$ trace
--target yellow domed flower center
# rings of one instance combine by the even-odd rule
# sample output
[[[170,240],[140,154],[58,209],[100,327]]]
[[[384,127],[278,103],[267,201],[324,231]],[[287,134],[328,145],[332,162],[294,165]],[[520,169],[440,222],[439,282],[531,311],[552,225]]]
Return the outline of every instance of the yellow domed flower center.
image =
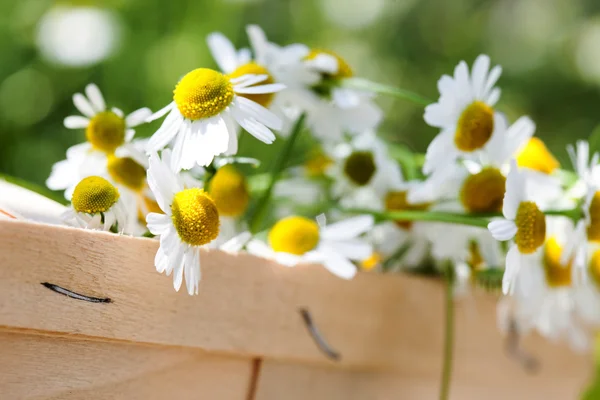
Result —
[[[600,288],[600,250],[596,250],[593,254],[589,263],[588,268],[589,273],[593,280],[596,285]]]
[[[277,252],[283,252],[297,255],[301,255],[315,248],[319,241],[319,226],[312,220],[298,216],[290,216],[279,221],[273,226],[268,235],[269,242],[273,250]]]
[[[421,211],[425,210],[429,208],[430,204],[426,203],[422,203],[412,204],[407,201],[407,191],[393,191],[388,193],[385,198],[385,209],[388,211]],[[413,221],[397,220],[394,222],[400,227],[404,229],[411,229]]]
[[[97,176],[92,176],[82,179],[77,185],[74,190],[71,202],[75,211],[90,214],[95,214],[108,211],[119,198],[119,193],[118,189],[105,179]]]
[[[373,154],[368,151],[354,151],[345,161],[343,169],[345,174],[351,181],[357,185],[362,186],[366,185],[371,179],[375,173],[376,167]]]
[[[204,245],[216,239],[219,233],[219,214],[216,206],[214,202],[202,189],[196,188],[190,188],[177,193],[174,197],[171,207],[173,224],[178,234],[182,241],[193,246],[199,246]]]
[[[90,121],[86,129],[86,137],[88,141],[95,149],[111,154],[120,146],[124,143],[126,126],[124,119],[111,111],[105,111],[96,114]]]
[[[595,242],[600,242],[600,191],[595,193],[590,205],[589,209],[590,217],[590,224],[587,229],[588,239]]]
[[[268,75],[267,79],[258,83],[253,86],[271,84],[275,82],[268,70],[264,67],[254,62],[250,62],[239,67],[228,76],[232,79],[248,74],[263,75]],[[239,94],[239,96],[245,97],[265,107],[269,107],[274,97],[274,93],[266,93],[262,94]]]
[[[460,193],[460,198],[461,202],[467,211],[475,213],[488,212],[501,212],[505,190],[506,179],[498,169],[492,167],[488,167],[481,170],[478,174],[470,175],[463,183]]]
[[[524,202],[521,202],[517,210],[517,214],[515,219],[515,223],[517,227],[517,232],[515,238],[515,242],[517,245],[520,252],[524,254],[529,254],[535,252],[539,247],[543,245],[545,239],[546,229],[545,215],[537,206],[534,202],[528,201]]]
[[[144,189],[146,182],[146,172],[145,168],[130,157],[121,157],[109,156],[107,164],[107,170],[114,181],[136,192],[140,192]]]
[[[177,84],[174,91],[174,100],[181,114],[186,118],[190,120],[197,120],[214,116],[220,113],[232,102],[234,94],[232,85],[228,77],[221,73],[210,69],[200,68],[192,71],[185,75]]]
[[[369,271],[373,269],[379,265],[382,261],[383,260],[383,256],[379,253],[377,252],[373,252],[370,257],[362,261],[361,261],[360,265],[362,269],[362,270]]]
[[[236,217],[242,215],[246,210],[249,203],[250,197],[245,176],[240,173],[233,165],[225,165],[217,171],[210,183],[209,192],[215,203],[220,214],[225,216]]]
[[[535,170],[546,174],[550,174],[560,166],[559,162],[556,159],[550,152],[542,140],[536,137],[532,137],[518,155],[516,159],[518,166]]]
[[[347,62],[340,56],[336,53],[329,50],[315,49],[310,51],[310,52],[306,57],[307,60],[311,60],[321,55],[327,55],[331,56],[335,58],[337,62],[337,72],[334,74],[323,74],[325,78],[333,79],[337,79],[348,78],[353,76],[353,72],[351,68]]]
[[[551,287],[571,286],[571,274],[572,262],[569,262],[568,265],[562,265],[560,262],[562,252],[562,248],[554,236],[546,241],[544,248],[543,264],[547,283]]]
[[[304,164],[305,169],[308,176],[313,177],[319,177],[324,175],[330,165],[331,166],[333,164],[333,160],[325,154],[321,152],[314,152]]]
[[[492,135],[494,128],[494,110],[486,104],[480,101],[475,101],[467,106],[460,116],[458,121],[454,139],[455,144],[459,150],[466,152],[471,152],[482,148],[488,141]]]

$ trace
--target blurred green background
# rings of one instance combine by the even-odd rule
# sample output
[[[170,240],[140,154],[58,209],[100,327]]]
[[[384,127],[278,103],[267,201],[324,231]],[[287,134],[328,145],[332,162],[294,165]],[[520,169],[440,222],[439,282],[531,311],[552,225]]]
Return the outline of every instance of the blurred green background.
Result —
[[[537,122],[538,133],[562,161],[566,161],[565,144],[589,135],[595,129],[598,120],[600,77],[600,2],[593,0],[230,0],[130,0],[74,1],[20,0],[0,2],[0,50],[3,56],[0,66],[0,172],[43,184],[55,162],[64,158],[66,148],[84,140],[84,133],[62,127],[64,117],[77,113],[71,101],[71,95],[92,81],[99,85],[108,103],[129,112],[145,105],[155,110],[169,103],[174,85],[180,76],[199,66],[215,67],[205,43],[206,34],[216,30],[226,33],[238,46],[246,46],[245,25],[253,22],[262,26],[271,40],[281,44],[303,42],[313,47],[330,48],[345,56],[359,76],[415,91],[431,98],[437,98],[436,81],[444,73],[450,73],[461,58],[471,63],[479,53],[486,53],[505,68],[500,83],[503,95],[498,107],[513,119],[527,113]],[[436,131],[422,122],[422,107],[396,99],[381,98],[380,102],[387,115],[380,132],[387,138],[423,152]],[[140,136],[148,136],[160,126],[158,122],[138,128]],[[273,154],[277,146],[259,148],[264,154]]]

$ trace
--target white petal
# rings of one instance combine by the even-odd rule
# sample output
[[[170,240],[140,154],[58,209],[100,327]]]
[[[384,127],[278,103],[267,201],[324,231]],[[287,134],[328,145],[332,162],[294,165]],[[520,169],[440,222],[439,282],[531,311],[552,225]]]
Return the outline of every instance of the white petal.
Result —
[[[271,144],[276,138],[274,134],[264,125],[258,122],[254,118],[249,118],[244,114],[232,108],[231,111],[231,115],[236,119],[237,123],[249,133],[256,137],[258,139],[267,144]]]
[[[489,93],[493,86],[495,85],[499,78],[502,72],[502,70],[501,66],[495,66],[489,73],[483,91],[484,100],[490,105],[494,105],[496,103],[490,103],[489,97]]]
[[[112,112],[121,118],[125,117],[124,116],[124,112],[120,109],[116,107],[112,107],[111,110]]]
[[[171,142],[181,128],[184,123],[183,117],[177,112],[173,111],[165,120],[157,132],[156,131],[146,144],[147,151],[157,151],[162,149],[170,142]]]
[[[127,116],[125,120],[127,127],[134,127],[139,125],[145,122],[152,115],[152,111],[149,108],[145,107],[134,111]]]
[[[167,275],[170,275],[169,263],[169,259],[168,258],[161,247],[159,245],[159,247],[155,256],[155,267],[157,271],[157,272],[162,273],[166,271],[167,271]]]
[[[186,251],[184,259],[185,273],[186,287],[189,295],[193,295],[198,293],[198,289],[200,276],[199,253],[199,249],[191,247]]]
[[[176,108],[176,105],[174,101],[156,112],[149,117],[147,119],[145,122],[151,122],[155,120],[160,118],[165,115],[170,111]]]
[[[88,118],[80,116],[69,116],[64,119],[64,126],[69,129],[77,129],[86,128],[88,125],[90,121]]]
[[[183,168],[182,161],[184,157],[184,151],[189,153],[194,150],[186,147],[186,143],[191,133],[189,131],[187,125],[184,130],[180,132],[176,137],[171,158],[171,169],[177,173]]]
[[[518,229],[515,223],[511,220],[501,219],[503,220],[498,220],[492,221],[488,224],[488,228],[490,232],[495,239],[500,241],[504,241],[512,239],[516,234]]]
[[[245,231],[230,239],[221,245],[219,249],[226,252],[230,252],[234,253],[239,251],[249,242],[252,237],[252,233]]]
[[[275,93],[285,89],[287,87],[283,84],[279,83],[273,83],[275,84],[270,84],[254,86],[235,88],[235,93],[250,94],[254,94]]]
[[[77,93],[73,95],[73,102],[75,106],[83,115],[87,117],[92,118],[96,113],[94,109],[87,99],[82,94],[78,93]]]
[[[207,43],[213,57],[221,70],[226,73],[231,73],[238,67],[236,51],[230,40],[221,33],[216,32],[208,35],[207,39]]]
[[[471,83],[473,87],[474,95],[477,98],[481,99],[485,88],[486,80],[490,64],[490,60],[489,56],[481,54],[483,55],[478,56],[474,63],[472,70],[471,79]]]
[[[86,86],[85,90],[87,97],[89,100],[96,113],[102,112],[106,110],[106,104],[100,90],[95,84],[91,83]]]
[[[149,213],[146,217],[147,225],[148,229],[152,234],[157,235],[161,235],[166,233],[169,229],[172,224],[171,218],[164,214],[153,213]]]
[[[234,85],[234,92],[238,89],[246,87],[251,86],[264,81],[270,77],[265,74],[260,75],[254,74],[247,74],[230,80]]]
[[[205,138],[212,146],[215,156],[225,153],[228,149],[229,141],[229,134],[228,127],[223,118],[219,115],[212,117],[205,120],[203,125]]]
[[[261,105],[249,99],[239,96],[232,105],[236,110],[236,112],[241,112],[253,118],[258,122],[263,124],[266,126],[279,131],[282,128],[283,122],[281,118]]]
[[[348,239],[343,241],[331,240],[324,241],[322,245],[323,246],[331,249],[337,253],[351,260],[360,261],[367,259],[373,254],[373,246],[363,240],[357,239]]]
[[[180,243],[177,246],[177,250],[173,257],[171,262],[174,266],[173,286],[176,291],[180,291],[179,290],[183,281],[184,265],[185,246]],[[171,255],[168,256],[171,257]]]
[[[370,215],[362,215],[360,216],[354,217],[326,226],[321,230],[320,234],[323,239],[332,240],[341,240],[352,239],[369,230],[374,226],[374,218]]]
[[[265,63],[266,54],[268,46],[268,41],[263,31],[259,26],[255,25],[247,25],[246,30],[248,37],[256,58],[257,62],[261,63]]]
[[[521,256],[516,245],[513,245],[509,250],[506,257],[506,264],[505,271],[503,277],[502,288],[503,294],[507,295],[508,294],[514,291],[515,282],[519,273],[521,261]]]
[[[503,202],[503,214],[507,219],[514,220],[520,203],[524,200],[525,194],[525,186],[517,165],[514,159],[511,162],[511,167],[506,180],[506,190]]]
[[[357,269],[355,265],[346,258],[336,253],[335,251],[324,248],[320,250],[318,255],[321,259],[321,261],[325,268],[335,275],[341,278],[346,279],[352,279],[356,275]]]
[[[322,53],[318,55],[312,59],[305,61],[305,64],[310,67],[314,68],[324,73],[331,74],[337,74],[339,66],[337,59],[331,55]]]
[[[223,119],[225,123],[229,137],[228,142],[228,146],[227,151],[223,154],[227,156],[232,156],[237,154],[238,150],[238,130],[236,125],[229,113],[223,113]]]

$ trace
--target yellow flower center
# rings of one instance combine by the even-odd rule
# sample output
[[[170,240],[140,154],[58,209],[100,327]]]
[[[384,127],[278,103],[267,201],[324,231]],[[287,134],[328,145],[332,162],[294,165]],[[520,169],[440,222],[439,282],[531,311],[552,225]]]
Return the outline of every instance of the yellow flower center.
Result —
[[[267,79],[255,85],[262,85],[271,84],[275,82],[272,76],[266,68],[254,62],[250,62],[239,67],[228,76],[232,79],[248,74],[263,75],[268,75]],[[262,94],[239,94],[239,96],[245,97],[265,107],[269,107],[274,97],[274,93],[266,93]]]
[[[588,239],[595,242],[600,242],[600,191],[595,193],[590,205],[589,209],[590,217],[590,224],[587,229]]]
[[[308,176],[313,177],[319,177],[324,175],[329,166],[333,165],[333,160],[323,153],[319,151],[313,153],[310,157],[304,164],[305,169]]]
[[[473,101],[462,113],[458,121],[454,139],[455,144],[459,150],[466,152],[471,152],[481,148],[486,144],[492,135],[494,128],[494,110],[486,104],[480,101]]]
[[[86,137],[88,141],[95,149],[111,154],[120,146],[124,143],[126,126],[124,119],[111,111],[105,111],[99,113],[92,117],[86,129]]]
[[[361,261],[360,265],[362,270],[366,271],[370,271],[381,263],[383,259],[383,257],[380,253],[376,252],[373,252],[370,257],[362,261]]]
[[[460,193],[460,198],[461,202],[467,211],[475,213],[482,212],[500,212],[502,209],[506,179],[498,169],[491,167],[483,168],[479,173],[469,176],[463,183]]]
[[[145,188],[146,180],[146,172],[145,168],[130,157],[121,157],[109,156],[107,164],[107,169],[110,175],[114,180],[116,182],[136,192],[140,192]]]
[[[593,280],[596,285],[600,288],[600,250],[596,250],[593,254],[589,263],[588,268],[589,273]]]
[[[268,235],[269,242],[273,250],[277,252],[283,252],[297,255],[301,255],[315,248],[319,241],[319,226],[312,220],[298,216],[290,216],[279,221],[273,226]]]
[[[515,238],[515,242],[517,245],[520,252],[524,254],[529,254],[535,252],[539,247],[543,245],[545,239],[546,229],[545,215],[537,206],[534,202],[528,201],[524,202],[521,202],[517,210],[517,214],[515,219],[515,223],[517,227],[517,232]]]
[[[236,217],[242,215],[246,210],[249,203],[250,197],[245,176],[240,173],[233,165],[225,165],[217,171],[210,183],[209,192],[215,203],[220,214],[225,216]]]
[[[391,211],[422,211],[428,209],[430,205],[429,203],[422,203],[412,204],[407,201],[407,191],[391,191],[393,192],[388,192],[385,198],[385,206],[386,210]],[[400,220],[396,220],[395,223],[400,227],[407,230],[411,228],[413,223],[412,221]]]
[[[311,60],[316,58],[317,56],[325,54],[333,57],[336,59],[338,66],[337,72],[334,74],[323,74],[325,78],[333,79],[337,79],[348,78],[353,76],[353,72],[351,68],[347,62],[340,56],[334,52],[327,50],[319,49],[315,49],[310,51],[310,53],[306,57],[307,60]]]
[[[572,261],[569,262],[567,266],[560,263],[561,254],[563,249],[558,242],[555,237],[551,237],[546,242],[544,248],[543,264],[547,283],[551,287],[571,286],[571,276]]]
[[[108,211],[117,201],[119,197],[118,189],[105,179],[97,176],[92,176],[82,179],[77,185],[74,190],[71,202],[75,211],[90,214],[95,214]]]
[[[210,69],[200,68],[192,71],[185,75],[177,84],[174,91],[174,100],[181,114],[186,118],[190,120],[197,120],[214,116],[220,113],[232,102],[234,94],[232,85],[228,77],[221,73]]]
[[[518,166],[535,170],[546,174],[550,174],[560,166],[559,162],[556,159],[550,152],[542,140],[533,136],[528,142],[521,152],[518,154],[516,159]]]
[[[376,170],[373,154],[368,151],[354,151],[345,161],[343,169],[345,174],[351,181],[357,185],[362,186],[366,185],[370,181]]]
[[[216,206],[214,202],[202,189],[196,188],[185,189],[175,195],[171,207],[173,224],[178,234],[182,241],[193,246],[199,246],[207,244],[217,238],[219,233],[219,214]]]

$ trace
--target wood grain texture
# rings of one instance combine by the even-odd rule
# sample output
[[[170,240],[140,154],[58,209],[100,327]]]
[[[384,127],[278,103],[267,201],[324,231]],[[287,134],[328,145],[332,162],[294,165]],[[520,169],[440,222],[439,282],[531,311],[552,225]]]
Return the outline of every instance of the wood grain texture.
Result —
[[[244,400],[249,387],[251,364],[248,360],[211,356],[201,351],[179,348],[162,348],[132,344],[104,342],[26,334],[22,332],[0,332],[0,398],[14,400],[48,400],[52,399],[71,400],[121,399],[125,400],[180,399],[211,399]]]
[[[429,394],[437,392],[442,354],[443,292],[438,282],[415,277],[360,274],[352,281],[340,280],[320,267],[308,265],[290,269],[244,254],[234,256],[215,251],[203,253],[200,295],[193,297],[173,291],[171,278],[155,273],[153,259],[158,243],[152,240],[121,237],[115,235],[13,221],[0,221],[0,326],[91,337],[101,340],[128,341],[202,349],[216,354],[265,359],[265,371],[260,373],[261,381],[268,378],[268,363],[300,364],[297,381],[319,381],[318,373],[307,372],[301,368],[336,369],[332,382],[364,381],[365,391],[373,387],[371,382],[414,382],[414,390]],[[590,357],[577,355],[562,346],[555,346],[532,336],[523,346],[541,359],[542,369],[538,375],[530,378],[518,364],[504,354],[504,342],[495,325],[495,299],[487,295],[476,295],[458,304],[456,356],[454,380],[456,399],[508,387],[537,387],[558,393],[571,395],[582,387],[591,369]],[[297,311],[306,306],[327,342],[343,356],[340,362],[329,361],[316,347]],[[112,304],[96,304],[71,299],[48,290],[39,282],[50,282],[88,296],[112,298]],[[279,393],[265,382],[257,393]],[[315,383],[314,398],[334,398],[319,396],[319,384]]]

